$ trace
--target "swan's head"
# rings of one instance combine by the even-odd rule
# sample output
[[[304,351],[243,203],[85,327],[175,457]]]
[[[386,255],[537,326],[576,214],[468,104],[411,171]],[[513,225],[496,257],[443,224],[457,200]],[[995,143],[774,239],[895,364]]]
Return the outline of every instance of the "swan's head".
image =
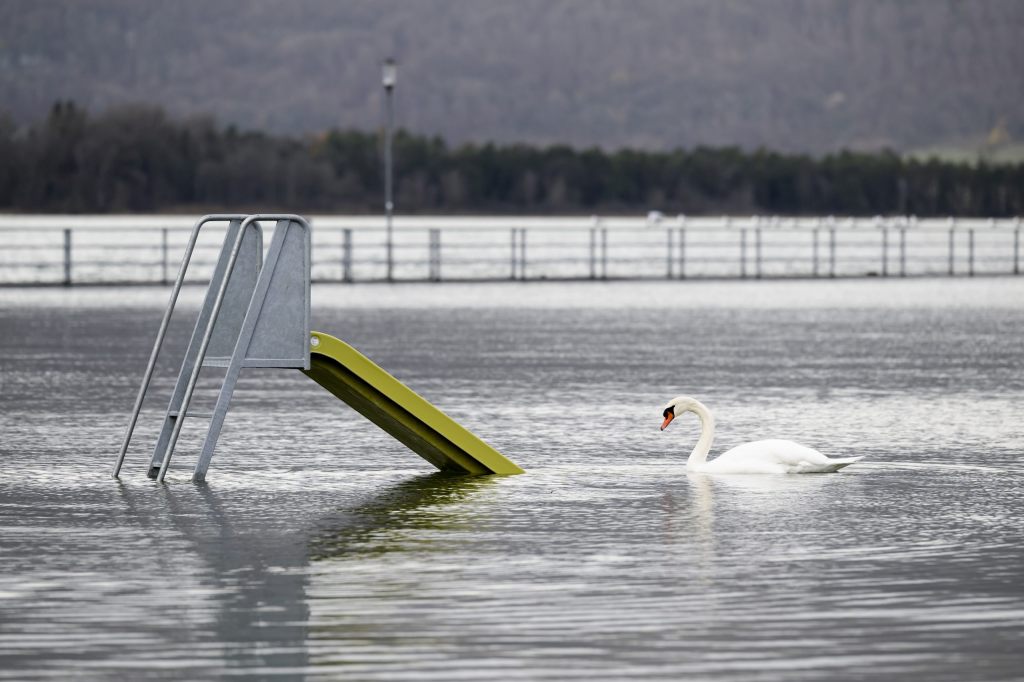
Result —
[[[668,427],[675,417],[688,411],[692,411],[696,403],[696,399],[686,396],[678,396],[670,401],[663,407],[662,412],[664,420],[661,426],[661,431]]]

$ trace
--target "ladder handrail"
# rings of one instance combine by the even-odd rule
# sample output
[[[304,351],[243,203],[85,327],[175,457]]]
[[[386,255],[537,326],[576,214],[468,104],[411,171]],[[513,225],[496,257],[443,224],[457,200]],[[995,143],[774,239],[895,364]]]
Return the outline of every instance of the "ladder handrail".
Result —
[[[201,229],[208,223],[245,219],[245,214],[208,214],[200,218],[192,228],[189,240],[155,341],[122,443],[117,460],[112,472],[112,478],[118,478],[125,457],[147,392],[154,372],[158,356],[163,344],[172,314]]]
[[[168,443],[162,458],[161,464],[157,478],[157,482],[163,482],[167,470],[191,400],[220,311],[225,295],[247,228],[253,224],[259,230],[258,220],[286,220],[299,222],[308,225],[302,217],[291,214],[254,214],[246,217],[239,228],[211,313],[181,405]]]

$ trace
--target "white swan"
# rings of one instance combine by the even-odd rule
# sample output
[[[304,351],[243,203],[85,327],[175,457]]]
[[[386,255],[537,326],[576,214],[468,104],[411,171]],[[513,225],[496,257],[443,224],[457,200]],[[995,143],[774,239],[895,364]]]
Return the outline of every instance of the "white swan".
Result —
[[[731,449],[709,462],[707,457],[714,438],[714,419],[709,409],[695,398],[680,396],[667,403],[663,409],[664,421],[660,430],[667,428],[674,418],[686,412],[694,412],[701,420],[701,434],[687,461],[687,470],[702,473],[749,474],[827,473],[834,472],[861,459],[862,457],[830,458],[815,450],[791,441],[774,439],[746,443]]]

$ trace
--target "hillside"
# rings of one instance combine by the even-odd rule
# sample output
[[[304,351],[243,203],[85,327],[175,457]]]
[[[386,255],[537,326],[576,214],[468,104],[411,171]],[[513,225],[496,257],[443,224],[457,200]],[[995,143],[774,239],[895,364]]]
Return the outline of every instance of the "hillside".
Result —
[[[840,148],[907,150],[958,145],[962,140],[982,139],[1001,124],[1011,145],[1024,137],[1024,4],[1018,0],[838,0],[560,0],[456,0],[437,2],[307,0],[287,3],[268,0],[141,2],[134,0],[0,0],[0,107],[21,124],[40,119],[57,98],[73,99],[94,111],[125,102],[147,102],[177,114],[211,113],[221,121],[278,132],[318,131],[330,127],[371,129],[380,124],[379,59],[393,53],[401,62],[398,98],[400,124],[418,133],[443,135],[449,141],[484,140],[654,148],[734,144],[819,153]]]

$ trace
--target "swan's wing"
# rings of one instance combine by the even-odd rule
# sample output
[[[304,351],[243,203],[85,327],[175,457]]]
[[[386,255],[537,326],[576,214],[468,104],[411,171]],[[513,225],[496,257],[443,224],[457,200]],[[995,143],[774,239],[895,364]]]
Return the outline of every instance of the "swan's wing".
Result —
[[[820,452],[792,441],[776,439],[769,439],[742,444],[727,451],[713,461],[716,468],[743,471],[761,471],[777,473],[800,473],[826,471],[833,471],[850,462],[845,462],[837,468],[835,460],[831,460]]]
[[[825,455],[814,449],[789,440],[773,439],[766,439],[742,444],[727,451],[720,457],[769,457],[776,460],[793,463],[804,460],[824,462],[828,459]]]

